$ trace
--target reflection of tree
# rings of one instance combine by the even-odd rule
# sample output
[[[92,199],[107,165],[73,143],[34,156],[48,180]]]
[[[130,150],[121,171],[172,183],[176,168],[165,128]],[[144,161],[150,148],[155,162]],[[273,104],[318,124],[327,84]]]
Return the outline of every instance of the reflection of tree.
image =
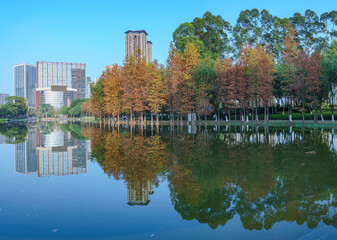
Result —
[[[72,137],[78,140],[85,140],[84,134],[82,134],[82,129],[83,131],[82,125],[74,123],[76,124],[64,124],[60,125],[60,128],[65,132],[69,131],[71,133]]]
[[[189,135],[178,132],[171,131],[164,135],[147,137],[142,135],[112,132],[105,132],[97,129],[91,133],[91,129],[88,130],[96,160],[107,174],[117,179],[124,179],[128,184],[128,188],[134,195],[134,202],[142,203],[148,201],[145,194],[149,182],[158,183],[158,175],[166,176],[169,183],[172,203],[175,209],[186,220],[196,219],[201,223],[206,223],[213,229],[225,224],[237,214],[240,218],[241,222],[246,229],[270,229],[275,223],[283,221],[291,222],[295,221],[300,225],[305,224],[310,228],[314,228],[322,221],[327,224],[336,226],[337,220],[337,205],[336,196],[337,187],[335,154],[322,136],[316,132],[291,132],[280,129],[275,130],[252,128],[229,128],[227,132],[202,131],[200,135]]]
[[[148,195],[152,192],[151,188],[153,183],[157,184],[159,180],[158,175],[163,172],[163,167],[166,154],[166,148],[160,136],[155,136],[147,137],[139,135],[120,134],[115,131],[110,132],[101,132],[98,134],[93,133],[89,134],[92,141],[92,154],[101,166],[105,173],[119,180],[124,179],[128,184],[129,193],[133,193],[135,199],[144,199],[143,194],[145,188]]]
[[[14,125],[8,124],[0,124],[0,134],[6,137],[9,144],[10,143],[14,144],[18,143],[22,143],[26,141],[26,137],[28,133],[28,129],[27,129],[26,125],[18,124],[12,124]]]

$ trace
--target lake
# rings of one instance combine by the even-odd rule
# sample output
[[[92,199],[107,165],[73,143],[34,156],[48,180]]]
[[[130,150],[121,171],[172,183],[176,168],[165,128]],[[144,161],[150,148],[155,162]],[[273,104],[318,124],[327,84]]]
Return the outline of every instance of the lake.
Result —
[[[337,239],[337,138],[333,130],[274,127],[235,126],[211,127],[174,127],[166,126],[141,128],[121,126],[117,129],[106,127],[72,124],[57,125],[53,124],[20,125],[0,125],[0,180],[2,192],[0,199],[0,239],[7,239],[260,239]]]

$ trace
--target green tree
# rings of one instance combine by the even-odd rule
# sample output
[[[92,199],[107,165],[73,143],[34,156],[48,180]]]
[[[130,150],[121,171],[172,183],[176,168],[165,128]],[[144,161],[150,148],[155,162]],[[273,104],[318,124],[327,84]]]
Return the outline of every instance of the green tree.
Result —
[[[191,23],[185,22],[180,25],[173,33],[173,41],[176,48],[180,53],[183,53],[185,48],[189,41],[190,42],[194,42],[196,45],[200,54],[204,52],[204,41],[203,43],[197,35],[196,37],[196,33],[194,25]]]
[[[83,102],[79,102],[81,103],[78,103],[75,107],[71,108],[70,113],[71,115],[77,117],[81,115],[82,111],[82,106]]]
[[[54,116],[55,112],[55,110],[53,106],[49,104],[42,104],[40,108],[40,114],[45,117],[50,117]]]
[[[22,97],[11,96],[6,98],[7,103],[1,106],[1,114],[4,114],[4,117],[15,118],[19,118],[26,117],[28,109],[26,100]]]
[[[332,121],[334,121],[334,100],[336,96],[337,88],[337,40],[334,40],[330,47],[326,50],[323,53],[323,58],[321,63],[322,65],[322,74],[323,86],[326,94],[324,98],[329,99],[330,103],[332,117]]]

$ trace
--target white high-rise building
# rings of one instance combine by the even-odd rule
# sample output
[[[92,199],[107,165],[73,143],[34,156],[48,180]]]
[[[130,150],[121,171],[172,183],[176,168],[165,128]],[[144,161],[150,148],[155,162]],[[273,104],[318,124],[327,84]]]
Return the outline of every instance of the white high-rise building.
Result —
[[[13,66],[13,76],[14,92],[14,96],[26,98],[28,105],[28,107],[36,108],[36,98],[37,70],[36,66],[31,64],[30,64],[25,63]]]

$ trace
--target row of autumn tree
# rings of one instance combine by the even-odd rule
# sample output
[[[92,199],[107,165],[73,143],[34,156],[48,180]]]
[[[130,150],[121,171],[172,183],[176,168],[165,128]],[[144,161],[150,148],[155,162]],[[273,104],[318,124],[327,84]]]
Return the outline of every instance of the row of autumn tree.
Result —
[[[231,112],[235,111],[235,119],[239,110],[240,120],[248,120],[248,112],[252,114],[252,119],[258,120],[258,114],[263,108],[265,121],[269,120],[269,108],[279,102],[288,107],[290,122],[293,110],[302,112],[304,121],[304,112],[314,110],[314,121],[318,120],[318,109],[324,101],[333,100],[337,78],[337,41],[332,41],[335,36],[334,26],[329,30],[329,22],[336,23],[334,12],[329,13],[326,20],[321,20],[312,12],[308,10],[303,18],[296,13],[293,18],[278,19],[278,32],[282,39],[277,43],[273,41],[267,41],[267,32],[256,35],[260,31],[271,28],[275,30],[276,26],[266,26],[264,20],[266,11],[259,12],[254,9],[242,12],[235,28],[231,30],[233,41],[229,41],[229,34],[225,32],[228,27],[220,16],[214,16],[208,12],[201,18],[197,18],[191,23],[184,23],[173,33],[174,43],[170,45],[169,54],[165,67],[156,63],[147,63],[139,50],[134,57],[125,60],[122,66],[114,65],[103,73],[99,80],[92,88],[92,96],[88,104],[81,108],[83,112],[102,117],[109,122],[119,118],[120,113],[129,114],[127,120],[133,122],[138,116],[138,122],[142,123],[146,112],[151,112],[151,123],[155,113],[158,123],[160,113],[167,112],[172,120],[176,117],[182,123],[183,116],[192,113],[196,113],[199,120],[213,114],[217,114],[217,120],[222,115],[226,115],[230,121]],[[264,23],[259,29],[252,28],[252,24],[258,19]],[[324,39],[321,31],[317,31],[322,27],[326,30]],[[239,33],[242,44],[238,44],[238,38],[237,33]],[[333,120],[333,102],[331,108]],[[279,51],[274,51],[277,44]],[[313,21],[317,25],[310,25]],[[241,27],[238,32],[238,23]]]

